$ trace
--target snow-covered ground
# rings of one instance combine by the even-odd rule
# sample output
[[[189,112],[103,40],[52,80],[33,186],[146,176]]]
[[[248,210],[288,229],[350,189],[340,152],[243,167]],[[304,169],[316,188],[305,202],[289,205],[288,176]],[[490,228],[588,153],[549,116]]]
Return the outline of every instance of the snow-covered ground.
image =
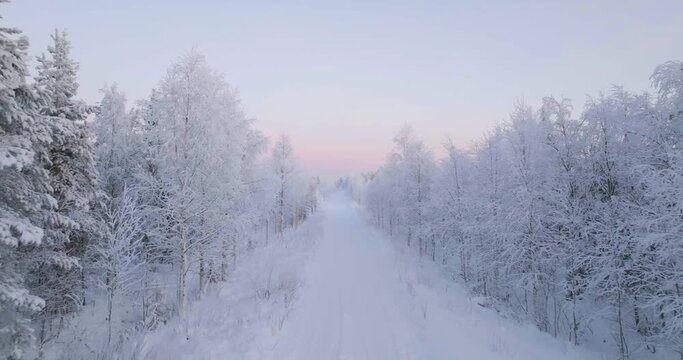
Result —
[[[321,212],[288,238],[254,252],[233,275],[232,280],[218,293],[195,304],[183,318],[148,336],[143,347],[142,357],[156,359],[290,359],[294,360],[349,359],[599,359],[606,358],[540,332],[531,326],[520,325],[480,306],[459,287],[439,276],[436,267],[421,261],[368,224],[356,204],[341,192],[328,196]]]
[[[227,282],[214,289],[202,299],[194,303],[184,315],[172,319],[168,324],[145,336],[136,343],[128,346],[137,348],[137,359],[233,359],[258,358],[260,342],[277,337],[298,297],[304,266],[315,249],[315,244],[321,236],[322,213],[316,213],[297,229],[287,230],[282,238],[272,237],[267,244],[261,245],[240,259]]]

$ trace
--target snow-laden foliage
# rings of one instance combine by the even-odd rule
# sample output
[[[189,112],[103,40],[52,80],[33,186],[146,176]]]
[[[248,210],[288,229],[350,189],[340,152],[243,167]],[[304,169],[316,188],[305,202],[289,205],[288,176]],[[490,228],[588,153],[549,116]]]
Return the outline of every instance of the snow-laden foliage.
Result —
[[[575,343],[609,341],[615,343],[620,358],[638,357],[645,352],[683,352],[683,265],[682,150],[683,68],[680,62],[668,62],[656,68],[652,79],[659,96],[630,93],[618,87],[587,101],[583,113],[574,118],[570,100],[545,97],[539,110],[522,103],[517,104],[509,119],[495,128],[468,150],[457,149],[452,143],[445,144],[446,156],[436,163],[421,142],[404,129],[394,138],[395,148],[380,171],[367,178],[365,201],[377,224],[440,264],[449,277],[460,278],[475,293],[487,297],[493,306],[533,323],[541,330]]]
[[[33,321],[40,322],[39,341],[45,343],[59,332],[61,325],[63,316],[77,311],[85,297],[85,278],[82,269],[87,247],[91,240],[95,220],[89,206],[95,195],[97,172],[85,122],[90,110],[84,103],[76,98],[78,87],[77,78],[78,64],[70,58],[71,45],[66,33],[56,30],[52,37],[53,44],[48,47],[48,55],[39,56],[34,88],[40,99],[40,113],[54,129],[45,167],[49,172],[52,194],[57,202],[57,211],[46,224],[44,237],[45,243],[32,254],[34,262],[29,270],[29,279],[33,292],[45,300],[46,305],[42,312],[35,317]]]
[[[152,94],[127,109],[125,95],[114,85],[104,87],[102,101],[93,107],[78,99],[78,63],[71,58],[71,44],[65,31],[55,31],[46,54],[38,57],[34,83],[28,86],[26,59],[28,42],[16,29],[1,27],[0,36],[0,236],[0,357],[13,359],[39,357],[93,358],[116,357],[123,344],[183,313],[191,300],[201,298],[212,284],[227,281],[242,254],[267,241],[274,232],[282,242],[287,228],[297,226],[316,208],[318,180],[308,180],[296,163],[293,147],[285,137],[274,146],[271,156],[266,156],[268,142],[243,111],[235,92],[217,71],[210,68],[202,55],[192,52],[173,64]]]
[[[85,335],[82,341],[106,354],[126,347],[136,335],[152,330],[176,316],[184,316],[191,300],[202,298],[212,284],[226,282],[238,265],[238,258],[246,251],[268,241],[271,233],[282,234],[286,228],[297,225],[315,209],[317,194],[316,182],[309,187],[296,163],[291,143],[286,154],[280,153],[278,144],[273,145],[272,156],[264,158],[268,140],[253,126],[253,120],[244,114],[235,93],[219,73],[209,67],[202,55],[191,52],[172,65],[149,98],[139,101],[127,112],[125,96],[114,86],[105,87],[93,125],[96,139],[94,149],[98,163],[100,191],[97,209],[100,226],[93,244],[90,267],[96,289],[104,290],[105,331],[99,339]],[[287,219],[280,228],[275,227],[278,219]],[[285,206],[280,199],[283,192],[286,196]],[[278,173],[278,164],[287,167]]]
[[[319,184],[319,179],[312,179],[308,182],[301,176],[290,140],[286,136],[282,136],[273,144],[270,160],[271,174],[270,189],[275,195],[274,211],[275,221],[274,225],[276,234],[281,235],[288,226],[295,226],[304,221],[317,206],[316,190]]]
[[[30,317],[45,307],[45,301],[30,292],[26,280],[26,269],[34,263],[33,250],[42,246],[45,232],[44,228],[48,219],[55,217],[56,202],[52,195],[52,189],[48,172],[43,165],[48,163],[48,152],[52,139],[53,129],[39,111],[39,100],[26,83],[27,72],[26,63],[27,39],[19,36],[19,30],[2,26],[0,30],[0,222],[0,358],[19,359],[34,343],[34,331],[30,323]]]

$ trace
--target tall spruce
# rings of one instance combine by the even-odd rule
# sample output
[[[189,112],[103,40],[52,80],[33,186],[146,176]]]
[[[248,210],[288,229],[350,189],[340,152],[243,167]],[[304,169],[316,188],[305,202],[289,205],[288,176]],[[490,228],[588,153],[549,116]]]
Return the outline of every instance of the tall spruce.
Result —
[[[44,165],[49,174],[53,197],[57,200],[57,210],[61,216],[60,221],[50,222],[46,228],[46,246],[36,253],[35,265],[31,270],[31,283],[37,293],[46,300],[46,305],[39,317],[41,322],[40,337],[41,343],[49,340],[54,331],[52,321],[76,310],[84,300],[85,279],[82,266],[94,222],[89,212],[90,204],[95,195],[96,173],[94,158],[89,142],[89,133],[85,121],[90,111],[84,102],[76,99],[78,87],[77,78],[78,64],[70,58],[71,45],[64,31],[56,30],[52,37],[53,44],[48,47],[48,56],[43,55],[38,58],[37,74],[34,85],[40,100],[40,114],[54,127],[53,139],[48,151],[48,160]]]
[[[30,324],[30,317],[45,307],[45,301],[30,291],[26,283],[27,268],[34,265],[37,258],[34,250],[44,248],[45,225],[64,221],[63,217],[53,211],[58,207],[52,195],[49,175],[43,164],[49,163],[48,150],[52,140],[51,134],[55,126],[46,122],[44,117],[40,116],[38,100],[26,83],[28,73],[25,60],[28,42],[18,29],[0,27],[0,190],[0,265],[2,269],[0,273],[0,358],[21,359],[34,345],[33,329]]]

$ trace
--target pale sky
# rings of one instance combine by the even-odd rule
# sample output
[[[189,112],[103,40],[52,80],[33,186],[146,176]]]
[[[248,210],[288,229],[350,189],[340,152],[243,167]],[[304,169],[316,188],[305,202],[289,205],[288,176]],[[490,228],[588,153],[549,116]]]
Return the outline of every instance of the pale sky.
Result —
[[[74,58],[80,62],[80,96],[93,104],[99,100],[98,90],[106,83],[117,82],[130,101],[146,97],[173,61],[193,48],[206,55],[209,64],[220,71],[238,92],[247,113],[257,119],[257,127],[272,138],[284,132],[291,137],[303,165],[311,172],[325,176],[352,175],[378,167],[390,149],[392,136],[407,123],[437,152],[448,134],[462,147],[477,139],[498,122],[507,118],[517,98],[536,106],[545,95],[570,97],[579,111],[588,93],[594,95],[617,83],[632,91],[649,90],[652,69],[664,61],[683,58],[683,1],[250,1],[16,0],[2,6],[3,26],[17,26],[30,38],[32,55],[44,52],[54,28],[67,28],[72,41]]]

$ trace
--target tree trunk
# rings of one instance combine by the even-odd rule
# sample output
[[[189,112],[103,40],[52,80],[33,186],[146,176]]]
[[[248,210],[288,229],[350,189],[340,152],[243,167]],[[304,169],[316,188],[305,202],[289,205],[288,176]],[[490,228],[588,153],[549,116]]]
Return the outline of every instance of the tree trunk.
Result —
[[[199,263],[199,286],[198,299],[201,299],[202,294],[205,292],[206,282],[206,267],[205,252],[202,248],[199,255],[200,256]]]
[[[180,252],[178,272],[177,294],[177,298],[179,314],[183,312],[185,306],[186,290],[186,277],[188,269],[188,253],[187,255],[188,248],[185,237],[184,231],[181,226]]]
[[[622,296],[621,291],[618,291],[617,296],[616,311],[617,309],[617,319],[619,334],[618,333],[619,339],[620,359],[624,360],[629,358],[628,347],[626,342],[623,324],[622,313]]]
[[[111,344],[112,330],[112,317],[113,309],[114,293],[114,289],[110,287],[109,291],[108,302],[107,306],[108,310],[107,314],[108,330],[108,344]]]

